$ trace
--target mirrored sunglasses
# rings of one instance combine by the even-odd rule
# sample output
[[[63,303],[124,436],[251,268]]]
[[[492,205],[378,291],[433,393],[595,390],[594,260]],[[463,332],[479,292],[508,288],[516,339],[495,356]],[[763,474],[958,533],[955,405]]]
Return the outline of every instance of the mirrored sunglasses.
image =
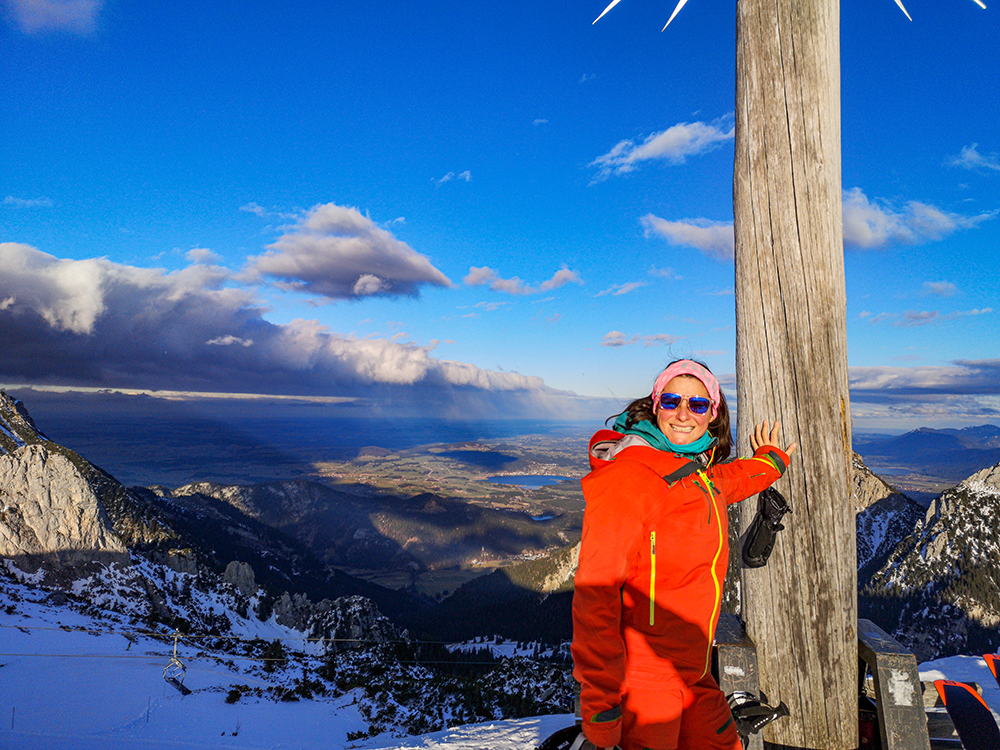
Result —
[[[660,407],[668,411],[672,411],[678,409],[684,400],[687,400],[688,409],[693,413],[699,415],[703,415],[709,412],[712,406],[712,401],[707,398],[695,396],[687,397],[672,393],[661,393],[659,399]]]

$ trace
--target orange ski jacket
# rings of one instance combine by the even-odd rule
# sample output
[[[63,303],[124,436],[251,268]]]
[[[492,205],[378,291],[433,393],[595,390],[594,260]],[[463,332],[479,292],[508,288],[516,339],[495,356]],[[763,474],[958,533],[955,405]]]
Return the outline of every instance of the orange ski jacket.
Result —
[[[772,445],[761,446],[753,457],[719,465],[694,463],[686,457],[652,448],[641,439],[602,429],[590,441],[591,472],[582,479],[586,506],[573,605],[574,634],[572,646],[575,679],[581,684],[582,719],[586,736],[597,747],[610,747],[620,742],[621,704],[627,686],[664,687],[695,684],[710,671],[712,641],[720,612],[723,583],[728,564],[728,504],[738,502],[765,489],[780,477],[790,461],[785,453]]]

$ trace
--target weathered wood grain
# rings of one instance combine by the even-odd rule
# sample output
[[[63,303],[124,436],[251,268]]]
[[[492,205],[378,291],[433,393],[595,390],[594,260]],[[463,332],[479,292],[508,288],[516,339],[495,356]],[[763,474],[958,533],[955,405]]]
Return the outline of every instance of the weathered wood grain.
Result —
[[[785,443],[795,440],[802,445],[787,476],[778,485],[794,507],[766,568],[742,571],[742,610],[749,634],[758,646],[760,684],[773,701],[785,700],[793,716],[765,729],[765,741],[776,745],[827,750],[852,750],[857,747],[857,622],[855,525],[850,499],[850,411],[847,376],[846,313],[841,203],[839,39],[839,0],[739,0],[737,7],[737,100],[734,187],[737,339],[738,425],[740,455],[747,455],[753,423],[780,417]],[[745,502],[744,523],[752,519],[754,504]]]

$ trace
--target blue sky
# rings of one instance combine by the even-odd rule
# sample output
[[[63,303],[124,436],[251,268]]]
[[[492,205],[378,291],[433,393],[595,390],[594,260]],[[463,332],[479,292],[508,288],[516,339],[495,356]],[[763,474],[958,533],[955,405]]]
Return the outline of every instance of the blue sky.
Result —
[[[0,383],[357,397],[371,404],[417,404],[442,414],[464,413],[586,416],[644,393],[662,366],[678,356],[706,360],[735,396],[732,201],[735,12],[733,2],[691,0],[662,34],[674,3],[625,0],[593,26],[605,3],[195,3],[138,3],[127,0],[0,0],[4,105],[0,117]],[[970,1],[907,3],[911,23],[891,0],[844,0],[842,7],[842,105],[849,360],[856,431],[978,424],[1000,420],[1000,125],[1000,20]]]

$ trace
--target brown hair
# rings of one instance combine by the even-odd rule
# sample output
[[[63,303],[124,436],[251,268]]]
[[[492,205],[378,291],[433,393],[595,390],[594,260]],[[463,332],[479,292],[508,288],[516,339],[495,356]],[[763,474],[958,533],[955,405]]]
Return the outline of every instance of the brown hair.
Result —
[[[714,462],[724,462],[731,454],[733,450],[729,411],[725,397],[720,388],[720,400],[716,417],[709,423],[708,433],[719,441],[715,451]],[[626,427],[631,427],[635,424],[642,421],[649,421],[655,426],[657,422],[653,409],[653,400],[651,395],[632,401],[621,413],[608,418],[607,422],[617,419],[622,414],[626,414]],[[695,377],[686,375],[683,377]]]

